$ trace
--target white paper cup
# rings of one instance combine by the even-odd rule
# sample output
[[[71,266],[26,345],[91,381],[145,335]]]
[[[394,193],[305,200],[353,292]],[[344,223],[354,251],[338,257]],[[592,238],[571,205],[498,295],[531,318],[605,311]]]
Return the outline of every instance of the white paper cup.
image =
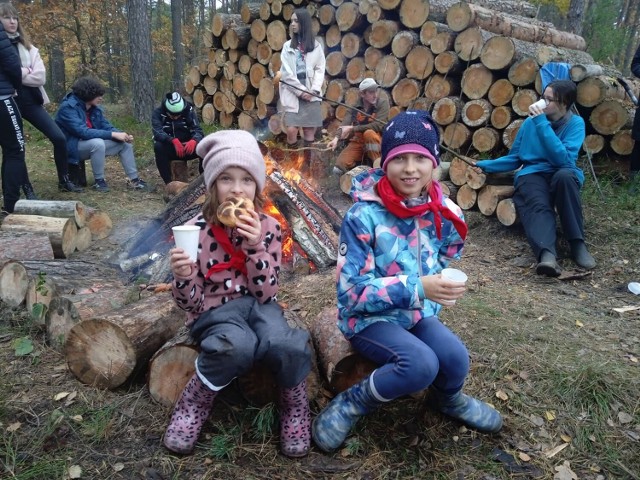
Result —
[[[451,268],[446,268],[441,271],[441,275],[446,278],[452,281],[464,284],[467,282],[468,278],[466,274],[459,269]],[[455,300],[447,302],[443,302],[443,305],[453,305],[457,302]]]
[[[547,105],[547,104],[546,100],[542,98],[535,102],[530,106],[535,107],[537,107],[543,109],[545,109]]]
[[[195,262],[197,258],[197,252],[199,241],[200,226],[192,225],[184,225],[182,226],[174,226],[172,229],[176,247],[181,248],[187,253],[192,261]]]

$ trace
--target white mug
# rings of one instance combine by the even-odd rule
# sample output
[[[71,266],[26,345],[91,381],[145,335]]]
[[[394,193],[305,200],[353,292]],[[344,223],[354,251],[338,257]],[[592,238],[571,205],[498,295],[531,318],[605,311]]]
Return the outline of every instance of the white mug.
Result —
[[[532,104],[531,106],[540,108],[544,110],[548,104],[546,100],[543,98],[540,99]]]

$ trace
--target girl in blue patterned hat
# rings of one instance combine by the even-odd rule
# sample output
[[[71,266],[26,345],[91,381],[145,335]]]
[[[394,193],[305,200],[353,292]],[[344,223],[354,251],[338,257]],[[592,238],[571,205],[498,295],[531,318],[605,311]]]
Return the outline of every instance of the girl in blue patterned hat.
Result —
[[[460,258],[467,230],[461,210],[449,199],[443,197],[439,183],[431,177],[439,162],[439,135],[436,125],[426,111],[408,111],[395,116],[382,132],[382,168],[363,173],[355,179],[351,194],[356,202],[346,214],[341,229],[337,276],[338,326],[357,352],[380,366],[372,374],[335,397],[313,422],[312,433],[314,441],[325,452],[340,447],[359,417],[392,400],[430,387],[430,401],[436,409],[482,432],[497,432],[503,426],[500,414],[490,406],[461,392],[469,367],[468,352],[461,340],[439,321],[438,314],[442,305],[451,305],[466,292],[464,284],[446,279],[440,273],[452,260]]]

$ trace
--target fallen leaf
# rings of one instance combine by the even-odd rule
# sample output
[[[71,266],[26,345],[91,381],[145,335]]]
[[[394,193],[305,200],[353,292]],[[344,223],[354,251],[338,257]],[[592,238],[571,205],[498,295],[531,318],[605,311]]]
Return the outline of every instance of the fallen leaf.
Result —
[[[507,401],[509,398],[507,394],[503,391],[502,390],[498,390],[495,395],[498,398],[504,401]]]
[[[581,321],[577,320],[576,321],[575,323],[577,327],[583,327],[584,325]]]
[[[54,401],[59,401],[67,397],[70,393],[68,392],[61,392],[57,394],[53,397]]]
[[[529,379],[529,375],[528,372],[524,371],[522,371],[519,373],[519,377],[524,380],[528,380]]]
[[[529,418],[531,422],[535,425],[539,427],[544,425],[544,419],[541,417],[535,415],[531,415]]]
[[[527,454],[523,452],[519,452],[518,455],[518,456],[521,460],[525,462],[529,462],[531,459],[531,457]]]
[[[547,450],[543,452],[544,454],[547,458],[551,458],[553,457],[563,450],[568,446],[569,446],[569,443],[563,443],[551,449]]]
[[[77,479],[81,478],[82,474],[82,470],[80,466],[78,465],[74,465],[70,467],[69,466],[68,475],[70,479]]]
[[[561,434],[560,437],[564,442],[570,443],[571,441],[572,440],[570,436],[565,434]]]
[[[113,470],[116,472],[122,471],[125,467],[123,463],[117,463],[113,465]]]
[[[75,415],[70,417],[72,420],[78,423],[80,423],[84,420],[83,419],[82,415]]]
[[[16,422],[11,424],[7,427],[6,431],[10,433],[17,431],[22,425],[20,422]]]
[[[556,415],[554,411],[546,411],[545,414],[547,421],[552,421],[556,419]]]
[[[633,417],[629,414],[625,412],[619,412],[618,415],[618,420],[621,424],[625,424],[629,423],[633,421]]]
[[[555,467],[556,474],[554,474],[554,480],[577,480],[578,476],[571,470],[569,461],[565,461],[562,465]]]

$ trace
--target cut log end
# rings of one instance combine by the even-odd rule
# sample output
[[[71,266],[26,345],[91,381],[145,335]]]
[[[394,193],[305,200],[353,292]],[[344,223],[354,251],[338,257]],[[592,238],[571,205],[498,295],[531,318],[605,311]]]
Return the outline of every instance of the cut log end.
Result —
[[[120,327],[106,320],[95,319],[82,321],[70,330],[65,345],[65,355],[69,369],[82,383],[100,388],[113,389],[123,384],[133,371],[136,365],[136,355],[135,348],[126,334]]]

